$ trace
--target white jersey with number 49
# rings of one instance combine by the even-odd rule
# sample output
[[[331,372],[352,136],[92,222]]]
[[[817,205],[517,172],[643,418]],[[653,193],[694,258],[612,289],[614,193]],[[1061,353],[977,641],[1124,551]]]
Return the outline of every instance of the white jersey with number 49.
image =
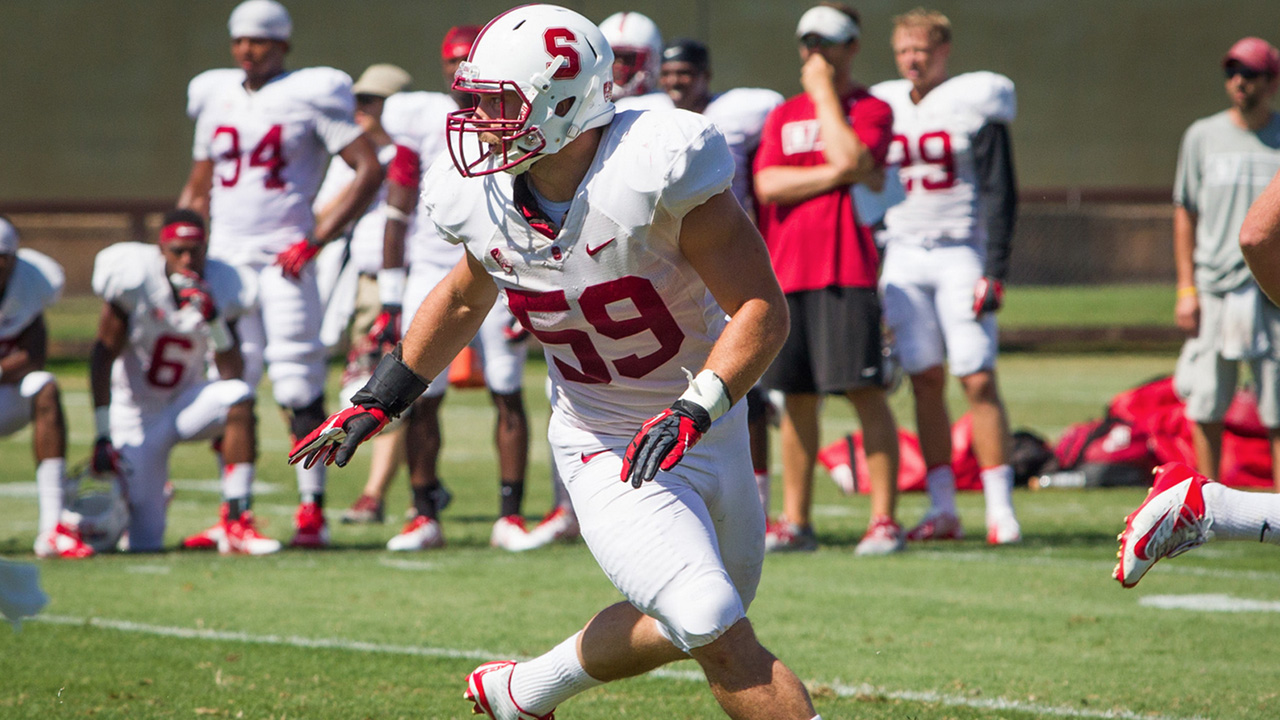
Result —
[[[337,69],[316,67],[282,73],[255,92],[244,88],[245,73],[237,69],[213,69],[192,79],[188,91],[188,115],[196,121],[193,159],[212,161],[210,254],[238,263],[264,262],[314,230],[312,205],[331,157],[345,148],[363,132],[354,121],[354,101],[350,77]]]
[[[101,250],[95,260],[92,282],[94,293],[128,315],[128,342],[112,368],[112,403],[134,407],[144,413],[161,410],[186,389],[205,380],[210,346],[207,325],[195,309],[188,307],[179,310],[159,246],[126,241]],[[204,274],[220,316],[231,322],[256,306],[257,294],[252,277],[223,262],[207,259]]]
[[[969,243],[984,247],[986,229],[979,219],[973,138],[988,123],[1010,123],[1016,115],[1016,100],[1013,82],[1000,74],[982,71],[953,76],[932,90],[917,104],[911,100],[912,84],[906,80],[887,81],[873,86],[869,91],[892,106],[894,137],[885,164],[897,167],[906,199],[887,210],[884,219],[888,241],[925,244],[939,241]]]
[[[691,210],[729,187],[734,163],[721,133],[702,116],[679,110],[618,113],[604,130],[597,153],[559,232],[553,237],[539,230],[522,209],[531,205],[524,179],[503,173],[464,180],[450,162],[436,162],[428,172],[423,187],[423,209],[447,240],[464,243],[468,252],[480,260],[498,285],[513,315],[543,344],[552,378],[554,409],[567,424],[604,436],[629,437],[642,422],[671,404],[689,385],[682,367],[697,373],[726,323],[726,316],[680,251],[678,242],[682,219]]]

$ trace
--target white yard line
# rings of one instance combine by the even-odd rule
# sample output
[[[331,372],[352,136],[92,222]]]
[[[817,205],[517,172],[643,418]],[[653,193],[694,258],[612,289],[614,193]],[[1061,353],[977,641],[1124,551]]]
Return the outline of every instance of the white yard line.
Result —
[[[34,621],[60,625],[88,627],[164,637],[293,647],[329,649],[371,653],[488,661],[499,655],[490,651],[383,644],[336,638],[312,638],[296,636],[262,635],[231,631],[163,626],[107,618],[40,615]],[[977,698],[926,691],[884,689],[867,684],[850,685],[809,680],[807,685],[827,687],[841,697],[871,696],[906,701],[981,709],[1020,712],[1041,716],[1119,720],[1205,720],[1201,717],[1153,715],[1121,709],[1097,710],[1043,704],[998,698]],[[704,683],[705,679],[700,672],[659,669],[648,674],[653,677],[688,682]]]
[[[1240,598],[1225,594],[1188,594],[1186,595],[1155,595],[1145,596],[1139,599],[1139,605],[1161,609],[1171,609],[1207,612],[1227,612],[1231,613],[1250,612],[1280,612],[1280,602]]]

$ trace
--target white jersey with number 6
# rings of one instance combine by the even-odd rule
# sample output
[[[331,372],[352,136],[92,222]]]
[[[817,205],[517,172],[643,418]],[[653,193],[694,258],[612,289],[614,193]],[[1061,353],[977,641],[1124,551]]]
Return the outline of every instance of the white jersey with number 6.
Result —
[[[187,389],[205,381],[210,347],[207,324],[194,308],[178,308],[159,247],[141,243],[127,242],[113,245],[100,252],[95,261],[92,282],[94,293],[128,315],[127,344],[112,368],[112,405],[131,406],[143,414],[159,411]],[[220,316],[232,322],[257,305],[256,287],[251,277],[220,261],[208,259],[204,274]]]
[[[980,249],[985,247],[986,229],[979,217],[974,154],[972,150],[972,139],[985,124],[1011,122],[1017,113],[1013,81],[996,73],[982,71],[953,76],[929,92],[918,104],[911,99],[912,84],[906,80],[887,81],[873,86],[869,91],[892,106],[895,132],[885,163],[896,167],[906,199],[887,210],[884,218],[887,241],[914,244],[969,243]]]
[[[447,240],[464,243],[468,252],[481,261],[496,282],[513,315],[541,342],[548,357],[555,413],[567,424],[605,436],[630,437],[645,420],[669,406],[689,385],[682,367],[697,373],[726,323],[726,317],[693,267],[682,256],[678,242],[683,216],[729,186],[734,162],[721,133],[705,117],[679,110],[618,113],[604,130],[597,152],[560,229],[554,236],[539,230],[524,177],[500,173],[464,180],[449,162],[436,162],[428,172],[423,187],[423,208]]]
[[[282,73],[255,92],[244,88],[245,73],[237,69],[214,69],[195,76],[188,88],[188,114],[196,123],[192,158],[214,162],[210,204],[210,254],[240,264],[265,261],[314,230],[312,204],[330,159],[356,139],[363,131],[354,121],[354,102],[350,77],[337,69],[316,67]]]

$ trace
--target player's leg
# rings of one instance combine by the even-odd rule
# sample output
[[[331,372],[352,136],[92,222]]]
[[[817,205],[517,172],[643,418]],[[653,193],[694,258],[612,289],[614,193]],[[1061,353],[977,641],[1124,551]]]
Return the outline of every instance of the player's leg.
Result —
[[[772,406],[767,393],[760,385],[755,385],[747,392],[749,442],[753,473],[761,506],[767,515],[771,497],[771,481],[769,465],[769,438],[768,431],[772,414],[776,411]]]
[[[385,498],[388,487],[405,462],[405,447],[403,425],[394,428],[386,429],[370,441],[371,449],[369,454],[370,466],[368,477],[359,497],[353,502],[352,506],[343,512],[340,521],[346,524],[379,523],[385,522]]]
[[[275,401],[289,415],[291,434],[297,438],[304,437],[327,420],[324,401],[325,362],[327,351],[320,339],[323,303],[320,297],[314,267],[307,266],[297,280],[285,278],[277,266],[269,266],[259,274],[262,307],[271,309],[262,315],[266,342],[264,354]],[[323,513],[327,467],[320,463],[308,469],[300,463],[294,466],[298,484],[300,503],[295,519],[296,532],[290,545],[313,548],[327,546],[329,541],[328,527]]]
[[[0,437],[8,436],[31,424],[33,428],[33,451],[36,462],[36,480],[38,503],[37,535],[33,548],[38,557],[90,557],[94,552],[83,540],[75,528],[63,525],[61,518],[68,493],[74,490],[65,478],[66,429],[57,382],[51,373],[41,371],[28,374],[16,384],[0,385]]]
[[[167,501],[165,487],[169,479],[169,456],[178,439],[175,423],[176,408],[171,407],[157,412],[142,414],[135,409],[113,403],[111,415],[111,438],[119,453],[124,472],[125,490],[129,508],[128,548],[130,552],[158,552],[163,550],[163,542],[167,521]]]
[[[1201,293],[1201,318],[1199,335],[1185,341],[1175,372],[1175,385],[1185,401],[1186,416],[1191,422],[1192,441],[1200,473],[1212,478],[1218,476],[1221,469],[1223,418],[1233,396],[1238,378],[1239,361],[1223,359],[1219,353],[1224,299],[1212,293]]]
[[[571,499],[553,461],[550,465],[550,481],[552,492],[552,507],[533,529],[529,531],[526,542],[530,549],[543,546],[558,540],[572,541],[580,537],[580,529]],[[545,380],[544,393],[554,408],[554,387],[549,375]]]
[[[409,480],[412,495],[413,515],[398,534],[388,541],[387,548],[394,551],[409,551],[439,548],[445,544],[439,521],[439,514],[447,497],[437,471],[438,461],[442,443],[439,414],[447,383],[447,369],[431,383],[426,392],[414,402],[404,430]]]
[[[829,288],[819,293],[821,332],[811,332],[811,342],[815,380],[818,391],[824,393],[843,392],[853,404],[862,427],[870,488],[871,516],[867,531],[855,549],[857,555],[881,555],[901,551],[905,543],[904,533],[896,520],[899,459],[899,446],[896,422],[888,405],[885,387],[881,303],[875,288]]]
[[[496,410],[494,441],[498,458],[500,497],[499,515],[491,533],[490,545],[513,551],[527,550],[532,547],[523,522],[522,512],[529,447],[529,427],[522,393],[523,375],[528,346],[522,339],[514,341],[508,337],[514,320],[504,303],[497,303],[491,309],[479,331],[474,345],[478,345],[483,363],[485,380]]]
[[[812,316],[815,310],[811,292],[786,295],[791,322],[787,339],[761,380],[762,385],[783,394],[779,432],[782,465],[783,495],[782,512],[766,530],[766,547],[768,551],[813,550],[818,546],[810,520],[813,473],[818,450],[820,401],[815,384],[813,362],[810,350],[810,325],[816,320]]]

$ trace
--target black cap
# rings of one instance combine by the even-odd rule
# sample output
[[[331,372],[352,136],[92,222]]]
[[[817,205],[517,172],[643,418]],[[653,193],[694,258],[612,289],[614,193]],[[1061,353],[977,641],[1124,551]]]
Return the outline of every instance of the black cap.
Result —
[[[703,43],[694,39],[682,38],[668,45],[662,52],[662,62],[688,62],[700,71],[705,71],[709,69],[709,48]]]

